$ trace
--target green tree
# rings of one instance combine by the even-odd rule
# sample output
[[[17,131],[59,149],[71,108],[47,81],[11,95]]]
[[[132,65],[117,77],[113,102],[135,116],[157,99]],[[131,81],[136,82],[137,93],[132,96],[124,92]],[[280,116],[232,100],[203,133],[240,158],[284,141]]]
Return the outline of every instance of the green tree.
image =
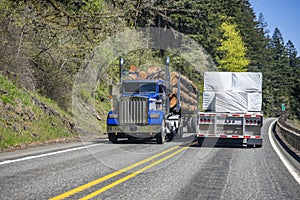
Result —
[[[236,24],[231,24],[227,22],[223,22],[221,26],[221,28],[224,32],[223,37],[221,40],[221,46],[216,49],[220,52],[220,56],[217,58],[218,64],[218,69],[221,71],[233,71],[238,72],[247,71],[247,67],[250,62],[246,57],[246,48],[243,41],[241,36],[237,28]]]
[[[289,67],[287,67],[288,71],[288,77],[291,83],[291,93],[288,95],[290,96],[289,98],[292,106],[291,107],[292,111],[291,114],[299,117],[300,119],[300,88],[299,90],[300,84],[300,59],[296,57],[298,53],[293,43],[289,40],[285,46],[286,51],[288,56],[289,63]]]
[[[19,1],[3,0],[0,3],[0,24],[2,28],[0,30],[0,70],[13,75],[12,79],[14,79],[17,84],[30,90],[37,90],[43,95],[49,97],[58,102],[61,107],[65,109],[70,109],[72,89],[73,82],[78,71],[87,54],[97,45],[98,45],[108,36],[120,30],[124,30],[126,25],[119,10],[110,8],[103,0],[85,0],[71,1],[61,0],[31,1],[17,0]]]
[[[257,25],[258,29],[260,29],[266,36],[267,38],[268,36],[269,31],[267,27],[268,25],[268,24],[265,20],[263,13],[260,13],[258,19],[258,27]]]
[[[266,85],[267,83],[270,90],[270,94],[273,102],[273,108],[271,108],[271,114],[275,115],[277,116],[281,114],[281,109],[280,107],[281,103],[285,103],[287,106],[287,110],[292,114],[294,114],[295,99],[293,93],[293,87],[295,84],[295,80],[292,68],[290,65],[290,61],[288,56],[288,52],[284,44],[284,40],[282,35],[279,29],[276,27],[270,41],[269,48],[271,52],[273,57],[270,68],[268,69],[267,80]]]
[[[290,65],[292,67],[296,67],[297,65],[298,60],[297,57],[297,53],[298,53],[293,43],[289,40],[288,40],[287,44],[285,46],[288,56]]]

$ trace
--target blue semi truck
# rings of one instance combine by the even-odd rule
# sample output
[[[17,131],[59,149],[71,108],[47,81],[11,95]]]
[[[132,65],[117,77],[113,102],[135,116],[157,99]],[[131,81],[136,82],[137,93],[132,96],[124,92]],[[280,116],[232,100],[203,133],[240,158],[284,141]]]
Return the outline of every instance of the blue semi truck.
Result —
[[[140,70],[136,67],[131,65],[129,69],[125,69],[123,65],[124,61],[121,57],[119,65],[120,69],[120,83],[114,89],[110,89],[110,94],[113,98],[113,105],[107,116],[107,132],[109,140],[113,143],[117,142],[119,138],[156,139],[158,144],[162,144],[167,140],[171,141],[175,136],[182,137],[183,131],[183,127],[186,126],[189,132],[196,130],[198,107],[197,90],[195,85],[185,77],[176,72],[169,73],[169,58],[167,58],[165,67],[150,66],[145,70]]]

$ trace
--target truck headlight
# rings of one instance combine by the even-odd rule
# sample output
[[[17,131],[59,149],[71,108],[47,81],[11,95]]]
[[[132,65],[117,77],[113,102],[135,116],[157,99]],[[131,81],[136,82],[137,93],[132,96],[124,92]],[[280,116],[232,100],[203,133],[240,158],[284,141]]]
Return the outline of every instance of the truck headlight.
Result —
[[[151,113],[150,116],[150,118],[160,118],[160,114],[158,113]]]
[[[116,114],[112,113],[114,114],[109,114],[109,118],[118,118],[118,114]]]

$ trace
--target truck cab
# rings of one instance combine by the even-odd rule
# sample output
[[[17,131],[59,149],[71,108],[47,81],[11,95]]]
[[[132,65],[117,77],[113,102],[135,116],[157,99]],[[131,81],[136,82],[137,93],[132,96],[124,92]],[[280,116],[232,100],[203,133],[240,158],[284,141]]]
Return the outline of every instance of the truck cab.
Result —
[[[107,116],[107,132],[109,140],[113,143],[117,142],[118,138],[141,138],[143,139],[156,138],[158,144],[164,143],[166,139],[172,140],[178,131],[178,120],[180,120],[180,114],[174,112],[170,110],[169,105],[170,101],[169,92],[167,88],[169,78],[168,73],[168,62],[163,74],[164,79],[161,78],[157,79],[148,78],[142,79],[133,79],[125,80],[123,67],[121,62],[120,67],[121,72],[120,77],[121,82],[117,91],[113,96],[113,107]],[[181,105],[178,103],[177,107]]]
[[[164,116],[163,103],[166,94],[164,85],[164,81],[160,80],[149,80],[145,81],[137,80],[125,80],[121,86],[120,90],[120,95],[116,101],[114,105],[114,110],[110,111],[108,116],[107,123],[108,126],[117,126],[130,125],[135,126],[138,131],[137,126],[144,126],[144,128],[154,125],[161,124]],[[130,129],[133,130],[133,128]]]

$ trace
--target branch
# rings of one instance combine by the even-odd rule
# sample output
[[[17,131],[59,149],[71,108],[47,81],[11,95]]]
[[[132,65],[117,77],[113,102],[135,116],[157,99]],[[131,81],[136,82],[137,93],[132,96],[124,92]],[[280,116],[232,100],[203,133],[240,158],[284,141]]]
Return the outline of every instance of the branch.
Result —
[[[24,31],[26,24],[27,23],[25,23],[22,28],[21,34],[18,47],[17,52],[16,58],[20,57],[19,56],[19,54],[20,52],[23,39]]]

